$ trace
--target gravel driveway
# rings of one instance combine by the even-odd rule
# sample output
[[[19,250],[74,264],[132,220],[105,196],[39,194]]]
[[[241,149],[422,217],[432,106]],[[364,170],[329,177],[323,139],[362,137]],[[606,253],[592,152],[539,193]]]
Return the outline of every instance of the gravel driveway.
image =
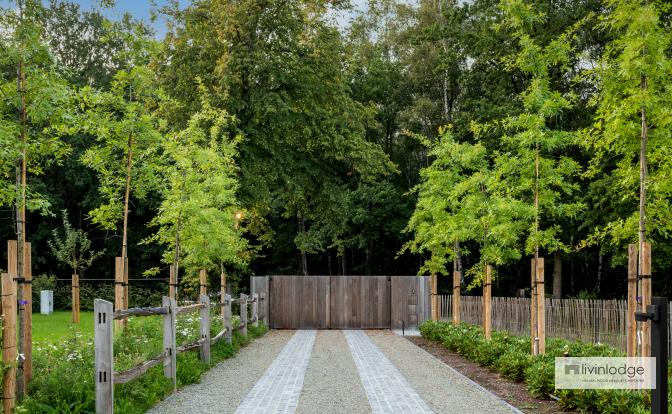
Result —
[[[494,414],[519,412],[513,407],[407,340],[389,331],[348,331],[325,330],[321,331],[273,331],[254,341],[233,358],[222,362],[204,375],[200,384],[185,387],[153,408],[149,413],[242,413],[356,414],[361,413],[475,413]]]

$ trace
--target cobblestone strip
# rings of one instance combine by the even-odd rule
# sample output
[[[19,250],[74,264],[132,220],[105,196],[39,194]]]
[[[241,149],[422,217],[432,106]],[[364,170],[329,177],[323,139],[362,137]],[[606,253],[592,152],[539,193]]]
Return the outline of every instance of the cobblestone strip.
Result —
[[[343,331],[349,346],[369,401],[373,413],[433,413],[428,406],[402,375],[363,331]]]
[[[312,330],[301,330],[296,332],[278,356],[248,394],[236,411],[236,414],[281,413],[294,413],[297,407],[303,384],[305,372],[309,362],[315,340],[316,332]]]

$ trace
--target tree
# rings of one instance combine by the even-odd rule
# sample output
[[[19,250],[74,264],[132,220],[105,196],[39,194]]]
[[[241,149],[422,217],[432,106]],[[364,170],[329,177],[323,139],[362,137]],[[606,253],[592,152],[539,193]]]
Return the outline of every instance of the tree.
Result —
[[[146,66],[137,66],[127,71],[120,71],[116,74],[110,90],[99,93],[88,87],[83,90],[82,101],[87,110],[85,125],[85,130],[96,138],[96,144],[85,151],[82,157],[82,162],[98,174],[100,191],[106,202],[90,212],[92,222],[113,231],[122,220],[122,232],[121,255],[125,268],[128,255],[128,229],[129,209],[131,196],[143,199],[154,189],[158,187],[156,172],[156,157],[160,136],[159,129],[160,120],[152,110],[160,103],[161,97],[155,88],[151,72]]]
[[[0,67],[2,71],[0,79],[0,154],[0,175],[4,178],[0,183],[0,205],[12,205],[15,209],[16,234],[18,239],[17,258],[17,280],[24,281],[24,263],[26,239],[26,210],[39,210],[46,213],[49,203],[38,194],[28,189],[28,174],[41,174],[44,165],[60,160],[69,153],[69,147],[60,140],[61,136],[77,128],[72,106],[72,92],[68,84],[59,73],[52,60],[44,41],[38,18],[42,10],[41,4],[35,0],[17,1],[15,8],[0,9],[0,26],[4,28],[0,34]],[[25,325],[23,288],[18,288],[19,311],[18,336],[19,353],[25,353],[24,335]],[[19,359],[17,377],[17,399],[21,401],[25,388],[23,359]],[[7,180],[12,174],[14,169],[14,182]]]
[[[190,274],[197,274],[198,269],[206,269],[230,264],[244,266],[249,258],[245,255],[247,244],[237,223],[240,218],[240,207],[236,198],[238,184],[235,157],[242,137],[235,134],[235,120],[224,110],[213,108],[205,96],[205,92],[202,87],[201,109],[190,118],[186,128],[169,134],[162,143],[164,163],[161,167],[161,176],[165,185],[161,187],[163,199],[156,216],[151,223],[159,229],[151,239],[167,247],[163,260],[174,265],[177,272],[181,258]]]
[[[59,262],[70,267],[74,275],[83,275],[83,272],[90,267],[93,262],[104,254],[104,251],[91,251],[91,242],[87,233],[81,229],[77,229],[73,228],[68,218],[66,209],[62,212],[63,222],[63,231],[62,236],[58,230],[54,229],[52,233],[54,238],[49,241],[49,246],[53,254]]]

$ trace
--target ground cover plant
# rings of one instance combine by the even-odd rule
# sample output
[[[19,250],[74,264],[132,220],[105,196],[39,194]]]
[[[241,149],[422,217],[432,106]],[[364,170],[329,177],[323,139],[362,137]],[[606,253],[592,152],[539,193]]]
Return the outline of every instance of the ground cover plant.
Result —
[[[548,337],[545,355],[531,356],[530,351],[530,337],[512,335],[504,331],[493,331],[491,341],[484,338],[481,327],[467,324],[454,325],[447,322],[426,321],[420,326],[420,331],[424,338],[440,343],[449,350],[457,353],[468,359],[499,373],[512,380],[525,382],[530,393],[536,397],[547,398],[552,395],[559,398],[559,403],[562,407],[588,413],[649,413],[650,397],[649,392],[643,392],[624,390],[556,390],[554,386],[554,358],[563,356],[584,357],[594,356],[613,357],[626,356],[608,345],[593,344]]]
[[[95,411],[94,360],[94,351],[92,329],[84,330],[73,328],[60,338],[63,330],[59,328],[49,332],[55,340],[37,343],[34,352],[34,379],[30,386],[28,398],[17,409],[17,413],[83,413]],[[162,319],[158,317],[141,318],[130,318],[127,331],[116,332],[114,340],[115,371],[126,370],[162,352]],[[138,379],[125,384],[115,386],[115,413],[142,413],[172,392],[172,382],[164,377],[162,366],[156,366]],[[234,355],[239,349],[266,332],[266,326],[255,327],[249,324],[247,338],[234,331],[232,344],[221,341],[211,347],[211,366]],[[179,387],[199,381],[200,375],[210,368],[199,360],[198,350],[177,355],[177,383]],[[197,312],[177,316],[177,345],[193,342],[199,337],[199,320]],[[211,309],[211,336],[217,334],[223,326],[217,309]],[[82,322],[93,318],[83,313]],[[234,316],[234,328],[240,320]],[[61,314],[55,314],[56,318],[62,318]]]

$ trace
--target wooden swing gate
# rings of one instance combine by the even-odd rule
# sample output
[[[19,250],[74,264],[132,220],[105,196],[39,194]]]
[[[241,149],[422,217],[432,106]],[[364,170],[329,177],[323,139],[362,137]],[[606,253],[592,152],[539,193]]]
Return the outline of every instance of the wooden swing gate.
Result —
[[[251,278],[251,292],[259,294],[264,293],[267,299],[263,305],[269,321],[269,327],[275,329],[415,329],[424,321],[430,318],[430,297],[429,276],[307,276],[289,275],[287,276],[255,276]]]

